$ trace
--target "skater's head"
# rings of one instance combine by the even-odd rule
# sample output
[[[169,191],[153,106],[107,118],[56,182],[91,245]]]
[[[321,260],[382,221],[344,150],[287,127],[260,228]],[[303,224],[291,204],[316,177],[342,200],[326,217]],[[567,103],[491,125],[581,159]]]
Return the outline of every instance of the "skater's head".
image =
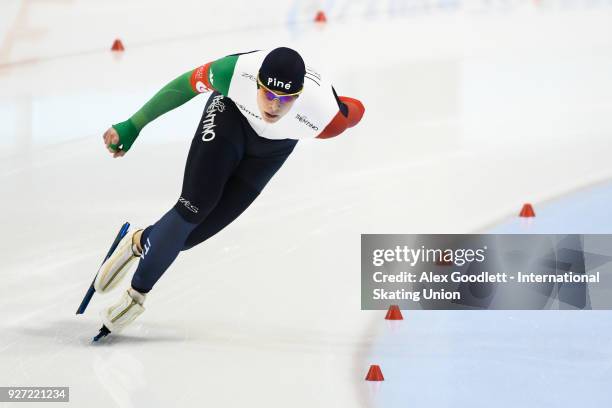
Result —
[[[281,47],[273,50],[264,58],[258,74],[257,83],[257,102],[264,121],[270,123],[276,122],[288,112],[303,90],[305,71],[305,65],[303,60],[299,54],[294,50],[285,47]]]

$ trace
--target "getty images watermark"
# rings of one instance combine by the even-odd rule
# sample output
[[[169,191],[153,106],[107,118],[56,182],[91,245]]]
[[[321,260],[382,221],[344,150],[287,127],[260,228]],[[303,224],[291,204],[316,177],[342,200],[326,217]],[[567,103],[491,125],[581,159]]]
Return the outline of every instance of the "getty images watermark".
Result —
[[[383,235],[363,234],[361,250],[362,287],[362,310],[384,310],[394,303],[404,309],[469,309],[473,310],[492,309],[514,310],[519,309],[539,310],[544,309],[595,309],[612,310],[612,297],[607,295],[612,289],[612,235],[477,234],[417,235]]]

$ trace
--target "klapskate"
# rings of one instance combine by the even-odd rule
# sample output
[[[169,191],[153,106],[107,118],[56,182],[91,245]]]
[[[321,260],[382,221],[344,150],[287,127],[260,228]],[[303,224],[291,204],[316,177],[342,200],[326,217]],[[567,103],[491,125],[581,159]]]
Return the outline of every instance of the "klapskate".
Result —
[[[135,320],[139,315],[143,313],[145,309],[143,305],[146,295],[139,292],[131,288],[124,292],[119,300],[102,311],[101,316],[103,321],[103,325],[98,335],[93,338],[94,343],[112,332],[115,333],[119,332]]]
[[[142,230],[134,229],[130,229],[122,238],[112,253],[102,264],[99,269],[94,282],[94,288],[97,293],[107,293],[119,284],[129,270],[134,261],[140,257],[141,253],[134,237],[139,235],[138,232]]]

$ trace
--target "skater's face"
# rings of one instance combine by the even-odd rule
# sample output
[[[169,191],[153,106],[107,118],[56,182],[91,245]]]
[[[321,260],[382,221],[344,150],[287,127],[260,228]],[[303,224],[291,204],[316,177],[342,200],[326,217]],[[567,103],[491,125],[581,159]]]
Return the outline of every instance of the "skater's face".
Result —
[[[281,119],[291,108],[299,96],[299,94],[287,94],[275,91],[271,91],[260,83],[258,84],[257,99],[258,107],[264,121],[268,123],[274,123]]]

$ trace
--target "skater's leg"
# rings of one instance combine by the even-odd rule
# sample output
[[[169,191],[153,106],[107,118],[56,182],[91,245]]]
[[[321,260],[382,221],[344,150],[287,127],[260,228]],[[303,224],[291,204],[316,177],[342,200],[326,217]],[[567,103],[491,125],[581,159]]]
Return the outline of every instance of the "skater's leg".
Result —
[[[263,143],[266,149],[258,148],[268,155],[264,157],[245,156],[226,185],[222,196],[218,203],[208,217],[193,230],[187,239],[183,250],[190,249],[214,235],[236,219],[241,214],[246,210],[273,176],[281,167],[295,146],[296,141],[292,140],[256,140]]]
[[[132,280],[132,288],[141,293],[148,293],[161,276],[176,258],[183,247],[188,236],[198,224],[186,221],[178,212],[175,208],[171,208],[151,229],[145,242],[146,252],[143,252],[140,262]]]
[[[226,183],[241,160],[240,143],[242,136],[242,124],[240,114],[234,106],[213,94],[210,98],[191,146],[186,165],[181,196],[173,208],[156,223],[144,230],[140,241],[142,248],[142,258],[132,280],[132,287],[141,293],[148,293],[170,265],[184,246],[188,236],[210,213],[217,204],[222,195]],[[210,130],[214,129],[214,137],[211,137]],[[203,138],[206,129],[207,138]]]
[[[247,184],[238,177],[234,176],[227,182],[222,196],[217,205],[205,220],[196,227],[189,235],[182,250],[186,250],[204,241],[224,228],[234,220],[253,202],[260,192]]]

